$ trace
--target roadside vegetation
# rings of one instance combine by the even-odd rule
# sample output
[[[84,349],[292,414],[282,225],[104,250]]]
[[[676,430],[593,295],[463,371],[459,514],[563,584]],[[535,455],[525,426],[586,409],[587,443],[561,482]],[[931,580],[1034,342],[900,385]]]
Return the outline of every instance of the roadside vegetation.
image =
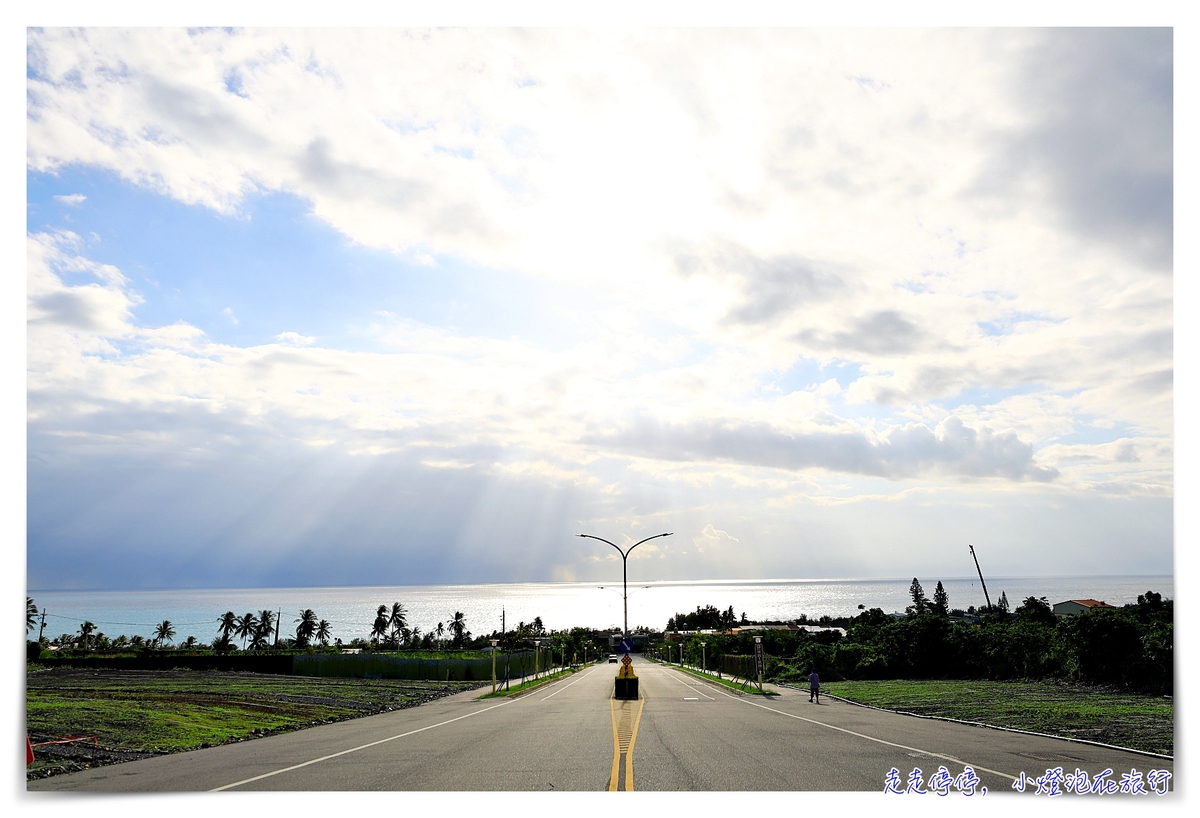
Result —
[[[514,697],[562,678],[573,674],[582,668],[579,667],[570,667],[551,672],[538,678],[515,684],[511,684],[507,689],[499,688],[494,692],[489,691],[478,698],[483,699],[510,697]],[[490,680],[483,687],[490,688]]]
[[[77,631],[52,637],[44,635],[45,610],[40,611],[32,598],[27,597],[27,633],[38,637],[27,641],[27,662],[49,661],[55,657],[128,657],[155,654],[216,655],[334,654],[349,650],[367,653],[385,653],[424,659],[476,659],[490,657],[492,639],[502,652],[539,651],[541,666],[577,664],[608,652],[609,632],[580,627],[556,631],[545,629],[540,616],[501,632],[473,635],[462,612],[457,610],[427,632],[409,624],[407,607],[398,601],[378,606],[373,621],[364,623],[365,636],[346,641],[332,638],[332,625],[309,608],[298,611],[289,633],[277,612],[266,609],[240,614],[228,610],[213,622],[214,635],[206,641],[193,635],[177,640],[177,627],[167,619],[154,626],[152,639],[138,635],[109,637],[90,619],[80,623]]]
[[[823,686],[826,693],[863,704],[920,715],[953,719],[1091,741],[1173,756],[1174,712],[1173,699],[1110,689],[1100,689],[1059,682],[890,680],[886,681],[839,681]]]
[[[705,672],[695,668],[684,666],[681,669],[685,672],[709,682],[723,686],[735,691],[755,695],[775,696],[779,694],[775,691],[765,688],[760,691],[759,687],[755,681],[744,679],[736,680],[722,676],[719,676],[712,672]]]
[[[1158,695],[1173,694],[1173,602],[1149,590],[1135,604],[1055,618],[1046,599],[1029,597],[1011,614],[1005,604],[990,612],[953,611],[941,586],[930,601],[915,578],[912,586],[913,605],[898,619],[875,607],[852,618],[809,620],[804,616],[792,624],[826,626],[816,632],[786,628],[785,622],[752,631],[731,632],[732,611],[721,612],[711,606],[672,619],[676,625],[682,620],[694,630],[713,629],[714,633],[690,633],[681,641],[685,662],[700,666],[703,649],[708,667],[742,675],[754,652],[754,636],[761,636],[766,657],[765,680],[801,684],[815,668],[823,682],[844,680],[921,679],[1050,680]],[[680,649],[671,643],[668,652]]]
[[[414,706],[460,691],[480,687],[480,683],[454,683],[372,679],[317,678],[259,674],[185,671],[128,671],[64,668],[47,669],[31,664],[26,675],[26,727],[32,743],[72,736],[97,736],[98,750],[90,741],[34,748],[36,761],[28,770],[32,777],[255,738],[281,732]]]

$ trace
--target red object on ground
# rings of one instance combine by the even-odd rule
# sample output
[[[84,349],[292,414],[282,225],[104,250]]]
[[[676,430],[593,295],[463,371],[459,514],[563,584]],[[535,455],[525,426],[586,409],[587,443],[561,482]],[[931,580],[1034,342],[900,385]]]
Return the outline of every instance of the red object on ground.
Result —
[[[34,755],[32,743],[27,733],[27,745],[26,762],[27,766],[34,761]]]

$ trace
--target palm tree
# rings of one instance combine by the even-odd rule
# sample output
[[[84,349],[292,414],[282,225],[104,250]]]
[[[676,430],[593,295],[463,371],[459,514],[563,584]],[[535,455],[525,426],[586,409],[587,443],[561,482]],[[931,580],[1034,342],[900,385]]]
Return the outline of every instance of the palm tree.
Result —
[[[154,643],[156,647],[164,641],[171,642],[176,632],[172,624],[169,620],[165,620],[155,628]]]
[[[258,627],[253,637],[252,647],[258,649],[263,649],[270,646],[274,632],[275,618],[275,613],[268,610],[263,610],[259,612],[259,622]]]
[[[306,647],[309,641],[315,635],[318,625],[318,621],[316,616],[312,609],[305,609],[297,620],[296,637],[297,647]]]
[[[377,615],[373,624],[371,635],[372,639],[378,644],[379,639],[383,638],[387,633],[389,622],[388,610],[386,605],[380,605],[377,610]]]
[[[389,626],[392,632],[392,639],[399,647],[402,637],[407,637],[407,612],[405,608],[399,601],[393,603],[389,616]]]
[[[228,611],[219,618],[219,631],[227,642],[232,633],[238,628],[238,619],[232,611]]]
[[[445,633],[445,628],[443,623],[439,621],[437,624],[436,631],[437,639],[440,647]]]
[[[322,618],[317,626],[315,636],[323,645],[327,645],[331,636],[331,626],[329,622],[323,619]]]
[[[36,625],[36,618],[39,612],[32,598],[27,597],[27,633],[31,631]]]
[[[448,626],[449,630],[452,635],[452,647],[457,648],[462,648],[465,643],[470,637],[470,632],[466,629],[465,616],[461,611],[456,611],[450,621]]]
[[[243,638],[243,650],[246,646],[246,639],[256,634],[258,627],[258,619],[253,613],[248,612],[243,616],[236,619],[235,628],[236,635]]]
[[[196,637],[191,635],[182,643],[181,647],[188,649],[193,649],[197,646],[197,642]]]
[[[85,620],[80,627],[80,633],[83,639],[83,650],[87,650],[88,639],[89,635],[95,631],[96,627],[94,623]]]

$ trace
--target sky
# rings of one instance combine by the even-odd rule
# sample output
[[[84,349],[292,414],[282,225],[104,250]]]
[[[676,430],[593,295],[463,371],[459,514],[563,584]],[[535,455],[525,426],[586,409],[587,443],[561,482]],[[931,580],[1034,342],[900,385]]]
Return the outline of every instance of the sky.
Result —
[[[1171,29],[440,28],[400,29],[181,29],[30,29],[26,54],[26,586],[36,589],[305,586],[609,580],[621,569],[617,552],[579,532],[626,544],[667,531],[629,556],[630,576],[645,580],[970,576],[970,542],[990,575],[1172,574],[1174,561],[1173,39]]]

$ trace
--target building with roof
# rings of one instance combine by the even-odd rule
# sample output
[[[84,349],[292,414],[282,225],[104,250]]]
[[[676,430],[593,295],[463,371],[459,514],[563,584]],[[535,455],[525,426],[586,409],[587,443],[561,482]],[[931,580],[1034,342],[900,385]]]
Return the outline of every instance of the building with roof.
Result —
[[[1092,599],[1084,599],[1080,600],[1070,600],[1054,604],[1053,607],[1053,614],[1060,617],[1074,615],[1091,610],[1102,609],[1115,609],[1116,606],[1109,605],[1105,602]]]

